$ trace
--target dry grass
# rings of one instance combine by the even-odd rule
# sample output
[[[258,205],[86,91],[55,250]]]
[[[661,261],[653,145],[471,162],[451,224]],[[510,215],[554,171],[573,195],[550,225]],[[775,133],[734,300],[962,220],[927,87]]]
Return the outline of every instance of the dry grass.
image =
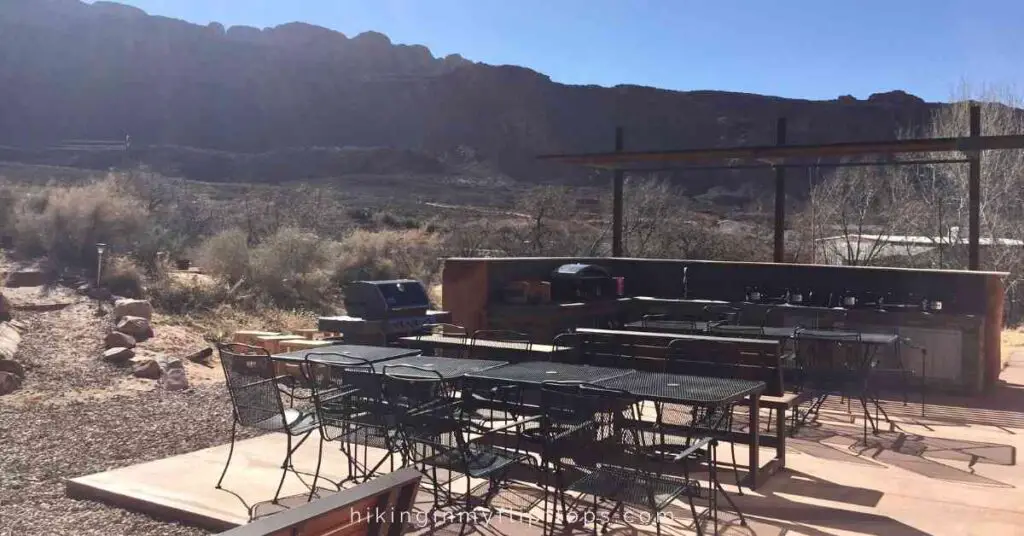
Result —
[[[317,315],[311,312],[294,310],[284,310],[273,308],[265,308],[257,310],[242,309],[228,305],[222,305],[210,311],[192,315],[159,316],[159,322],[165,325],[186,327],[198,334],[206,341],[228,341],[236,331],[247,330],[282,332],[289,332],[299,329],[315,328],[317,324]]]
[[[1018,327],[1018,328],[1003,330],[1001,336],[1001,357],[1004,367],[1008,364],[1014,352],[1020,352],[1024,353],[1024,328]]]

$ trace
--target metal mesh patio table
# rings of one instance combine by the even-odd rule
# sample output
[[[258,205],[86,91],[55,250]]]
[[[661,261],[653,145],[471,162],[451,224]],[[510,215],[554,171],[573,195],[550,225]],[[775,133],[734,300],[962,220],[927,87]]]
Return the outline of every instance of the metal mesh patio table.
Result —
[[[341,354],[332,360],[332,356],[314,356],[313,362],[330,364],[334,361],[349,364],[344,358],[351,358],[366,361],[372,363],[391,360],[419,354],[419,350],[407,348],[383,347],[341,344],[272,355],[272,359],[287,362],[303,362],[307,354],[313,353],[318,354],[324,353],[333,354]]]
[[[466,375],[466,378],[498,381],[525,384],[539,384],[550,381],[575,381],[587,383],[594,383],[624,375],[634,373],[630,370],[555,362],[532,361],[513,364]]]
[[[661,402],[712,406],[733,404],[753,394],[763,392],[766,386],[763,382],[733,379],[637,371],[629,374],[594,382],[603,387],[622,390],[642,399]]]
[[[671,320],[641,320],[624,324],[625,329],[645,331],[656,331],[670,333],[703,333],[708,332],[709,322],[705,321]]]
[[[400,374],[404,376],[414,376],[418,375],[436,377],[435,372],[445,379],[457,379],[472,373],[484,371],[505,365],[506,361],[468,359],[432,356],[416,355],[390,360],[376,367],[376,372]],[[392,366],[407,365],[432,372],[420,372],[413,368],[403,367],[392,370]]]

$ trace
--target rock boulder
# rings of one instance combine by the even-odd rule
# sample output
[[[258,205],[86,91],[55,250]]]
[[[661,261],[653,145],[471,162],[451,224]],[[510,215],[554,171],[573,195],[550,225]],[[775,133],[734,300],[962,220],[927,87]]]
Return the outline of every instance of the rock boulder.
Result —
[[[0,396],[8,394],[20,388],[22,381],[21,377],[9,372],[0,372]]]
[[[133,348],[137,345],[135,339],[130,335],[116,331],[106,334],[104,341],[105,348],[115,348],[119,347],[128,348]]]
[[[153,312],[153,307],[148,300],[129,299],[125,298],[123,299],[118,299],[115,303],[112,313],[115,320],[119,320],[125,317],[140,317],[151,321]]]
[[[154,334],[149,321],[145,317],[127,316],[120,319],[117,324],[116,330],[130,336],[137,342],[143,342],[153,336]]]
[[[21,340],[21,336],[17,328],[11,323],[0,323],[0,359],[12,359],[17,351],[18,346]]]
[[[0,372],[6,372],[14,374],[24,379],[25,375],[25,371],[24,366],[17,362],[12,360],[0,359]]]
[[[159,364],[155,359],[146,359],[133,361],[133,374],[135,377],[149,379],[159,379],[162,374],[161,368]]]
[[[203,364],[207,364],[213,353],[213,349],[208,347],[201,350],[188,355],[185,359],[197,363]]]
[[[179,358],[174,357],[170,357],[164,359],[161,364],[162,369],[167,371],[177,369],[184,369],[183,361]]]
[[[131,360],[135,355],[134,349],[121,347],[119,348],[113,348],[105,350],[103,354],[103,360],[113,364],[122,365]]]
[[[0,322],[4,322],[9,321],[12,317],[13,312],[13,308],[9,301],[0,293]]]
[[[170,369],[165,373],[163,380],[163,385],[166,390],[173,391],[179,391],[188,389],[189,383],[184,369]]]

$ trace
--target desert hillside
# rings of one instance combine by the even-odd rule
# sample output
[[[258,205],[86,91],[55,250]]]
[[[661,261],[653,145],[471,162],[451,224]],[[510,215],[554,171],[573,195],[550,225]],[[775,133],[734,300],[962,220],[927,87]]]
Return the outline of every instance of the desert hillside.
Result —
[[[282,180],[374,171],[511,177],[522,180],[582,180],[586,172],[542,165],[533,160],[537,153],[599,150],[611,147],[614,125],[626,127],[628,147],[649,149],[771,143],[776,116],[788,116],[790,143],[893,138],[898,130],[923,125],[938,106],[899,91],[874,95],[865,100],[837,96],[833,101],[811,101],[716,91],[680,92],[633,86],[568,86],[527,68],[473,63],[455,55],[439,59],[423,46],[395,45],[387,36],[370,31],[353,37],[309,24],[293,23],[265,29],[198,25],[148,14],[139,9],[109,2],[83,3],[77,0],[9,0],[0,4],[0,102],[11,103],[0,119],[0,160],[77,165],[103,169],[124,163],[121,152],[55,150],[74,140],[124,140],[130,134],[134,157],[167,174],[207,180]],[[752,175],[721,173],[688,176],[691,189],[704,190],[716,182],[749,183]],[[352,151],[356,148],[384,147],[372,155]],[[311,148],[350,148],[348,153]],[[255,153],[235,161],[233,153]]]

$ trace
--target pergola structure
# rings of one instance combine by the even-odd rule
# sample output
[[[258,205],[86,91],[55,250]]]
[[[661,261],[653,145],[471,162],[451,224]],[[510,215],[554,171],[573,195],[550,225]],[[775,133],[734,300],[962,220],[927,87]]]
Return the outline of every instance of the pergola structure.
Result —
[[[784,262],[785,198],[786,169],[793,167],[818,167],[821,163],[809,164],[798,160],[807,158],[868,156],[885,157],[939,153],[966,153],[966,157],[956,158],[855,162],[828,164],[829,167],[954,163],[969,165],[969,209],[968,226],[969,270],[979,270],[981,165],[983,152],[991,150],[1024,149],[1024,135],[981,136],[981,108],[977,103],[970,106],[969,132],[967,137],[906,139],[885,141],[795,145],[786,145],[786,118],[777,119],[776,145],[656,151],[624,151],[623,128],[615,128],[615,152],[540,155],[541,160],[581,165],[593,168],[613,170],[613,234],[612,253],[615,258],[623,255],[623,184],[626,171],[737,169],[772,168],[775,173],[774,244],[774,262]]]

